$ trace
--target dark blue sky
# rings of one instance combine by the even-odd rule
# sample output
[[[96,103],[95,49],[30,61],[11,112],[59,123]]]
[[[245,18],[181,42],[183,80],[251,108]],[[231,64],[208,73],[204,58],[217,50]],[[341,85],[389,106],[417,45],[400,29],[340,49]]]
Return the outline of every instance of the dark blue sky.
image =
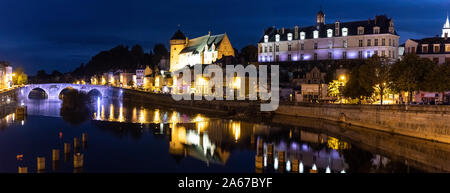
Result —
[[[232,45],[239,49],[248,44],[256,44],[262,34],[264,29],[270,26],[283,27],[291,27],[297,24],[301,26],[314,24],[315,16],[321,5],[326,16],[326,22],[333,22],[337,19],[342,21],[365,20],[379,14],[386,14],[393,19],[402,44],[407,38],[420,38],[440,34],[447,13],[450,9],[450,0],[376,0],[367,1],[355,0],[319,0],[315,1],[309,0],[179,0],[152,1],[144,0],[0,0],[0,60],[7,60],[15,67],[22,66],[27,73],[34,75],[38,69],[44,69],[50,72],[55,69],[64,72],[71,71],[82,63],[88,62],[91,57],[100,51],[109,49],[119,44],[128,45],[141,44],[147,53],[155,43],[164,43],[168,46],[168,41],[180,24],[183,32],[190,37],[194,37],[206,34],[211,30],[213,34],[226,32],[230,37]]]

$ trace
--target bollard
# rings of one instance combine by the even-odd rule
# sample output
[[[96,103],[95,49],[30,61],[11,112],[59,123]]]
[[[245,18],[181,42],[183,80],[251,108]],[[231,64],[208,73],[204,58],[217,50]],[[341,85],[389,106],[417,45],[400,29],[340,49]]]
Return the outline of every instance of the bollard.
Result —
[[[292,161],[292,165],[291,169],[292,167],[292,172],[298,173],[299,171],[299,160],[297,159],[293,159]]]
[[[263,156],[261,155],[256,155],[255,158],[255,167],[259,169],[263,168]]]
[[[74,149],[80,148],[79,147],[79,143],[80,143],[79,139],[75,137],[74,140]]]
[[[82,142],[83,144],[87,143],[87,134],[86,133],[82,133]]]
[[[55,161],[59,161],[60,159],[60,150],[58,149],[53,149],[52,152],[52,160]]]
[[[20,174],[24,173],[28,173],[28,167],[23,167],[19,166],[18,169],[18,173],[22,173]]]
[[[64,143],[64,154],[69,154],[71,151],[71,144],[67,143]]]
[[[278,161],[284,163],[285,161],[285,152],[284,151],[280,151],[279,153],[278,151]]]
[[[83,166],[83,161],[84,155],[79,153],[75,153],[77,154],[74,154],[74,168],[82,168]]]
[[[267,154],[268,156],[272,156],[273,154],[273,144],[271,143],[267,145]]]
[[[45,157],[37,157],[37,170],[40,171],[45,170]]]

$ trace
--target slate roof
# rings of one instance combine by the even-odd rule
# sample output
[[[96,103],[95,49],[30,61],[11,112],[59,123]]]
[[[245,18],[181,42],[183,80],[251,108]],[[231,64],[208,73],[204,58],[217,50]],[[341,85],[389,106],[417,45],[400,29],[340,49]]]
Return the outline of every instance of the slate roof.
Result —
[[[326,38],[328,29],[333,29],[333,37],[335,37],[335,23],[330,24],[321,24],[312,26],[302,27],[298,27],[298,35],[296,39],[295,34],[295,28],[285,28],[282,34],[282,29],[278,29],[274,27],[270,27],[265,30],[263,35],[259,42],[260,43],[264,43],[264,35],[269,35],[269,42],[275,42],[275,35],[278,34],[280,35],[280,41],[287,41],[287,33],[292,33],[293,40],[300,39],[300,32],[305,32],[305,39],[313,39],[313,31],[318,29],[319,33],[319,38]],[[380,34],[389,33],[389,24],[392,19],[388,19],[386,15],[380,15],[375,17],[375,19],[370,19],[361,21],[345,22],[339,22],[340,31],[339,36],[342,36],[342,28],[348,28],[348,36],[357,35],[357,30],[359,26],[364,27],[364,34],[373,34],[373,27],[377,26],[380,27]],[[399,35],[395,32],[394,30],[394,35]]]
[[[213,43],[215,46],[215,50],[217,50],[225,35],[226,34],[220,34],[218,35],[213,35],[215,36],[207,35],[203,36],[189,40],[189,41],[188,45],[179,53],[188,53],[192,52],[193,54],[197,54],[202,52],[205,48],[207,45],[208,51],[212,51],[212,47]]]
[[[417,42],[418,44],[416,51],[416,53],[421,54],[439,54],[450,53],[450,52],[445,52],[445,46],[446,44],[450,44],[450,38],[437,37],[434,37],[430,38],[426,38],[417,40],[415,39],[410,39],[413,41]],[[434,44],[439,44],[440,46],[440,51],[438,52],[434,52]],[[428,45],[428,52],[426,53],[422,52],[422,45]]]
[[[177,30],[170,40],[185,40],[186,38],[186,36],[179,30]]]

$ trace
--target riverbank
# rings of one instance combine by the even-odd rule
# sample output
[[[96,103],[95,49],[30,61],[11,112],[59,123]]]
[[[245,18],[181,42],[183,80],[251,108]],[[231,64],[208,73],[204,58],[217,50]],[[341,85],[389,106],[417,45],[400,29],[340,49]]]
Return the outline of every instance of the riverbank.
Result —
[[[124,91],[124,100],[131,100],[137,102],[148,103],[171,107],[194,110],[204,112],[211,112],[244,118],[256,118],[265,119],[276,115],[280,116],[313,118],[317,119],[345,123],[343,124],[358,126],[384,132],[446,143],[450,143],[450,106],[442,106],[438,105],[428,106],[380,105],[341,105],[327,104],[323,105],[317,104],[303,104],[299,105],[291,104],[281,104],[277,110],[271,113],[263,114],[259,111],[259,103],[251,101],[211,101],[203,100],[199,101],[189,100],[176,101],[172,99],[171,95],[157,94],[131,90]]]

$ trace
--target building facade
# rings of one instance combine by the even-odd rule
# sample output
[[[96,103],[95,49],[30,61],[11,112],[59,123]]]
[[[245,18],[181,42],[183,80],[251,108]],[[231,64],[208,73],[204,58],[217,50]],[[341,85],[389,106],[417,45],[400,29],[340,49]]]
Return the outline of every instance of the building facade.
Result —
[[[210,33],[207,35],[192,39],[188,39],[179,29],[173,36],[170,40],[170,72],[175,71],[181,69],[186,66],[193,66],[197,64],[210,64],[223,57],[224,56],[235,56],[234,50],[226,33],[225,34],[213,35]]]
[[[427,58],[433,61],[438,64],[441,64],[446,62],[450,62],[450,25],[448,15],[442,31],[441,37],[438,36],[416,40],[414,39],[408,39],[405,44],[405,54],[416,54],[422,58]]]
[[[272,27],[265,30],[263,36],[258,44],[258,62],[279,62],[300,61],[323,60],[358,59],[364,59],[376,54],[382,56],[395,60],[398,56],[398,48],[399,36],[395,31],[393,19],[383,15],[377,16],[373,19],[369,19],[364,21],[344,22],[337,21],[329,24],[325,24],[325,14],[321,11],[317,14],[316,21],[316,25],[304,27],[295,26],[294,28],[283,28],[279,29]]]

